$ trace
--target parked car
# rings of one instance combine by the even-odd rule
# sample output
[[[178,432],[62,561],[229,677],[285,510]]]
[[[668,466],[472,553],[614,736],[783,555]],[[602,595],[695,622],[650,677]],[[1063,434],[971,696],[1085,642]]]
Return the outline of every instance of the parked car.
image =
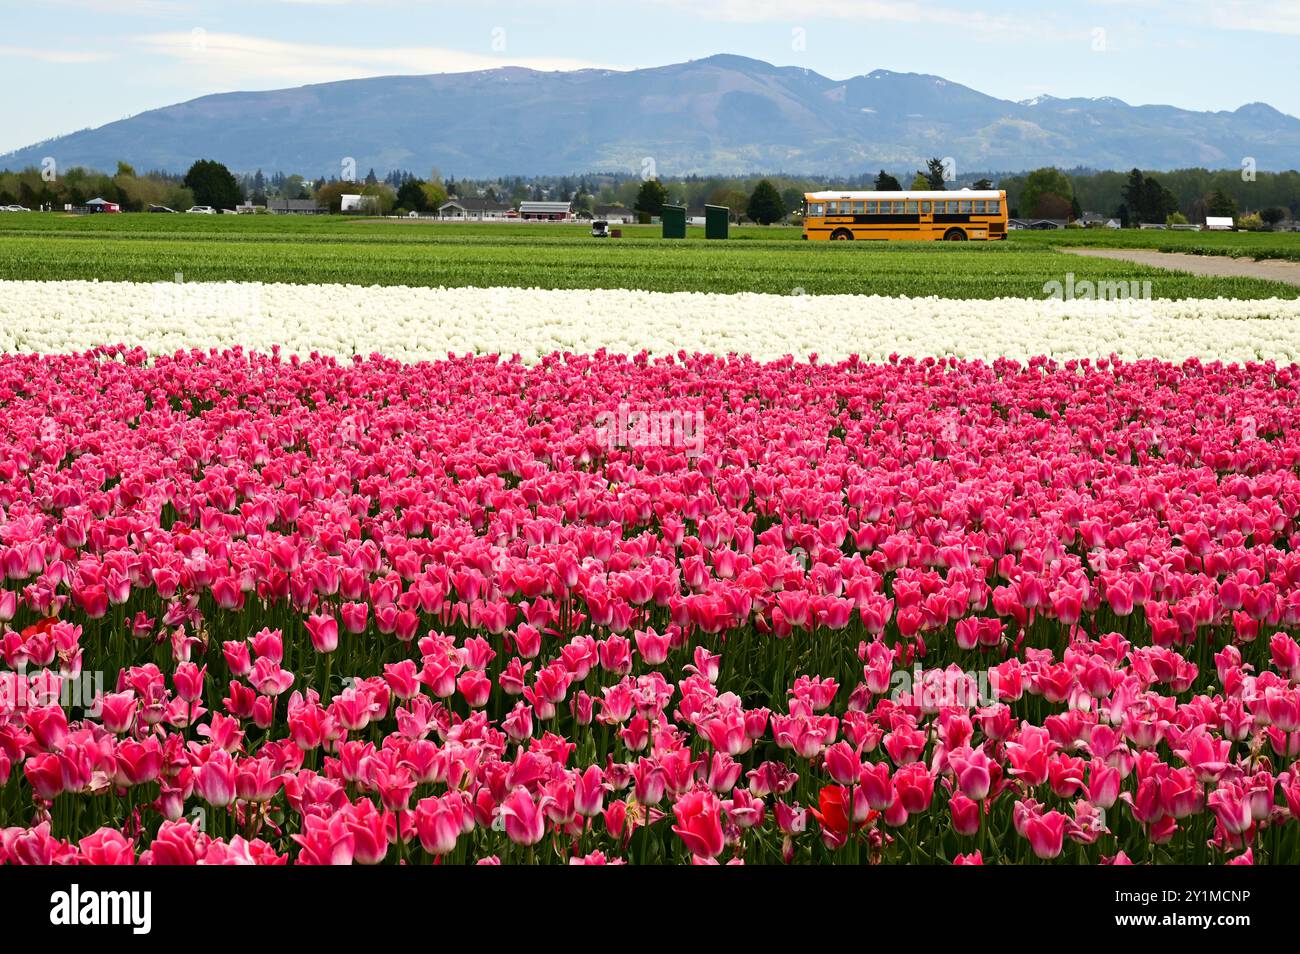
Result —
[[[176,214],[176,210],[164,206],[156,205],[151,205],[148,212],[155,213],[167,213]]]
[[[212,215],[217,214],[216,209],[210,206],[194,206],[187,210],[188,213],[199,214],[207,214]]]
[[[3,207],[3,211],[14,212],[27,212],[31,210],[20,205],[15,204]]]

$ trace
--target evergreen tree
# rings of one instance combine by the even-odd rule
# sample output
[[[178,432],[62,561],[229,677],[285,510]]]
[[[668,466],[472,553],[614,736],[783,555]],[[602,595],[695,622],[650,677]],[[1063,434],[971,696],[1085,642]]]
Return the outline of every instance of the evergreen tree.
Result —
[[[640,212],[652,217],[661,215],[663,206],[668,198],[668,191],[658,179],[648,179],[642,183],[636,197],[635,209]]]
[[[747,214],[750,219],[764,225],[769,225],[779,221],[785,217],[787,210],[779,192],[769,180],[763,179],[756,186],[748,201],[747,208]]]
[[[882,169],[875,178],[874,183],[874,191],[903,191],[897,179]]]
[[[1156,223],[1165,221],[1170,214],[1178,210],[1178,204],[1177,199],[1170,190],[1153,177],[1147,177],[1143,183],[1141,203],[1141,221]]]
[[[931,158],[927,163],[927,168],[925,174],[931,190],[945,190],[945,170],[943,160],[939,158]]]
[[[1235,216],[1237,209],[1236,201],[1221,190],[1214,190],[1206,199],[1206,214],[1210,216],[1225,217]]]
[[[210,206],[219,209],[233,208],[243,201],[243,195],[236,179],[226,166],[218,162],[210,160],[198,160],[190,167],[183,181],[185,186],[193,193],[195,204]]]
[[[428,198],[423,188],[423,183],[419,180],[411,178],[401,184],[396,193],[395,203],[397,207],[420,213],[425,213],[429,211]]]
[[[1143,221],[1145,194],[1145,177],[1139,169],[1135,168],[1130,171],[1128,181],[1122,191],[1124,206],[1131,216],[1136,216],[1139,222]]]

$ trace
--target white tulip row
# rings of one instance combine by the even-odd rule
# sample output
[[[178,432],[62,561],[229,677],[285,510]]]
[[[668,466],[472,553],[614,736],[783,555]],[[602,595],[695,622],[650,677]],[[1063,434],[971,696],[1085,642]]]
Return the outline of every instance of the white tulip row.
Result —
[[[155,355],[185,349],[235,346],[264,351],[277,344],[284,353],[319,353],[342,357],[375,353],[410,361],[470,353],[518,354],[529,363],[557,351],[671,354],[679,351],[748,354],[761,360],[816,354],[826,361],[857,354],[865,360],[882,360],[891,355],[986,358],[1046,355],[1062,359],[1116,355],[1125,358],[1300,361],[1300,300],[964,300],[744,294],[661,293],[627,290],[549,290],[506,288],[430,288],[218,283],[115,283],[71,282],[0,282],[0,352],[74,353],[105,344],[139,345]]]

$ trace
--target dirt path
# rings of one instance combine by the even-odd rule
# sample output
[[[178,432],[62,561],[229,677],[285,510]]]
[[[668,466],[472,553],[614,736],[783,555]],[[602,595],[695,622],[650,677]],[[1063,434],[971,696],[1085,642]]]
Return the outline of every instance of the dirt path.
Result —
[[[1270,280],[1300,286],[1300,263],[1281,260],[1256,260],[1215,255],[1203,255],[1132,249],[1096,249],[1065,247],[1058,246],[1057,250],[1072,254],[1132,262],[1138,264],[1182,271],[1209,277],[1244,277]]]

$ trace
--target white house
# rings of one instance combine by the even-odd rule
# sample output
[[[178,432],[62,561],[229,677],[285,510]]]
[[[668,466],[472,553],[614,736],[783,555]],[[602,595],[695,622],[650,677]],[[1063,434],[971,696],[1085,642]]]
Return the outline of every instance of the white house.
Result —
[[[478,221],[497,220],[504,220],[509,217],[512,208],[507,204],[484,198],[456,198],[448,201],[439,207],[438,213],[440,218],[458,220]]]

